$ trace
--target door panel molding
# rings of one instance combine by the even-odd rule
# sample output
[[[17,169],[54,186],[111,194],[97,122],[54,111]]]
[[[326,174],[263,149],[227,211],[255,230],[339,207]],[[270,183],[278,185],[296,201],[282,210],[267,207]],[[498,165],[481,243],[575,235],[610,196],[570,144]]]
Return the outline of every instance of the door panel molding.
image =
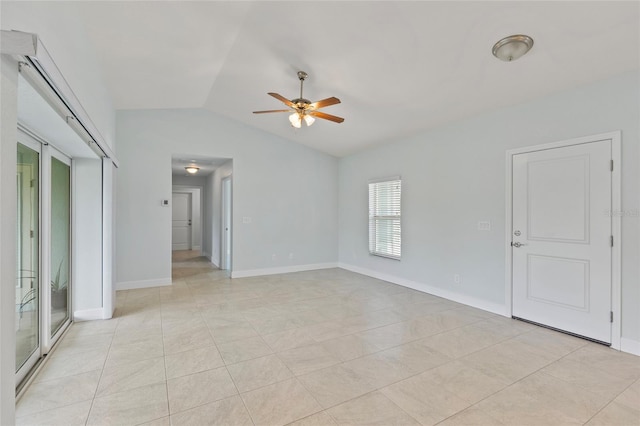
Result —
[[[513,159],[514,155],[603,141],[611,141],[611,153],[614,165],[611,177],[611,208],[613,212],[621,210],[621,131],[616,131],[532,146],[514,149],[506,151],[505,186],[505,295],[506,316],[513,317],[513,285],[512,252],[510,245],[512,241],[513,213]],[[612,213],[611,230],[614,242],[611,254],[611,301],[613,316],[613,321],[611,325],[611,347],[620,350],[621,338],[621,218]]]

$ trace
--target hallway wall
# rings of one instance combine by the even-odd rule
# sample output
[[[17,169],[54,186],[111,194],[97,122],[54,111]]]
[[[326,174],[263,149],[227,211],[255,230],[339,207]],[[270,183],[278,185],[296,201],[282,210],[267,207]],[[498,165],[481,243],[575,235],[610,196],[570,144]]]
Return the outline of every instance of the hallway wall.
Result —
[[[117,117],[117,135],[121,164],[117,179],[117,252],[118,274],[116,281],[120,284],[148,286],[171,284],[170,209],[161,206],[161,200],[171,198],[171,157],[178,143],[183,151],[216,158],[233,158],[233,185],[234,197],[233,276],[281,272],[337,265],[338,170],[336,158],[305,146],[250,128],[204,109],[119,111]],[[214,223],[210,231],[214,237],[219,230],[214,214]],[[214,240],[212,250],[216,250],[217,245]],[[211,253],[214,260],[220,257]]]

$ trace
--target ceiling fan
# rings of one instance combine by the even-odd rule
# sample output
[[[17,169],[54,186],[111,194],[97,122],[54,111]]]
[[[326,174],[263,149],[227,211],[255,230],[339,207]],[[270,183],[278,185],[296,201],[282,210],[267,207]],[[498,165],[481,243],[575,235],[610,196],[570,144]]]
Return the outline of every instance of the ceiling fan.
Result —
[[[316,118],[324,119],[338,123],[342,123],[344,118],[318,111],[318,109],[332,105],[337,104],[341,102],[338,98],[334,97],[327,98],[316,102],[311,102],[303,97],[303,84],[308,75],[303,71],[298,71],[297,75],[300,81],[300,94],[299,98],[289,100],[277,93],[269,92],[269,95],[279,100],[289,107],[290,109],[254,111],[254,114],[281,112],[293,112],[289,117],[290,124],[296,128],[300,128],[303,120],[308,126],[312,125]]]

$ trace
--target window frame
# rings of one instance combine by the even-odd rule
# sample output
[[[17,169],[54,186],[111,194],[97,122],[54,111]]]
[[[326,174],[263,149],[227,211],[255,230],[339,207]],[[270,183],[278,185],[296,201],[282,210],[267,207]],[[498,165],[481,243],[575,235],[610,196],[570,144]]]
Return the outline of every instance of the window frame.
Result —
[[[370,180],[368,183],[368,209],[369,215],[368,226],[369,254],[376,256],[401,261],[402,253],[402,181],[401,176],[391,176],[382,179]],[[381,197],[385,197],[385,194],[380,194],[382,184],[391,186],[397,183],[397,189],[389,189],[382,206],[380,206],[379,201]],[[386,223],[391,230],[385,233],[381,232],[379,224]],[[379,249],[382,244],[388,247],[383,250]],[[393,230],[397,227],[397,231]]]

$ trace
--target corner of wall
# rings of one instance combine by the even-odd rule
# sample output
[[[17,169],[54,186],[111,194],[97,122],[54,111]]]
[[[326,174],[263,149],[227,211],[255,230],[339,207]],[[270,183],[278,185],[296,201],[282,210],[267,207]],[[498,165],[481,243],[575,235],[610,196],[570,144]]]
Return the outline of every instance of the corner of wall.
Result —
[[[640,341],[635,340],[622,337],[620,343],[621,343],[620,347],[620,351],[632,354],[638,356],[640,356]]]
[[[17,112],[17,93],[18,63],[8,55],[0,55],[0,102],[2,106],[0,113],[0,121],[4,124],[0,128],[0,207],[0,275],[0,283],[15,283],[16,277],[15,265],[16,257],[15,239],[16,219],[16,186],[15,182],[16,170]],[[0,424],[15,424],[15,350],[16,346],[15,323],[15,285],[1,285],[0,290]]]
[[[155,287],[168,286],[172,285],[172,277],[166,277],[166,278],[146,280],[142,280],[121,282],[116,283],[116,291],[139,289]]]

